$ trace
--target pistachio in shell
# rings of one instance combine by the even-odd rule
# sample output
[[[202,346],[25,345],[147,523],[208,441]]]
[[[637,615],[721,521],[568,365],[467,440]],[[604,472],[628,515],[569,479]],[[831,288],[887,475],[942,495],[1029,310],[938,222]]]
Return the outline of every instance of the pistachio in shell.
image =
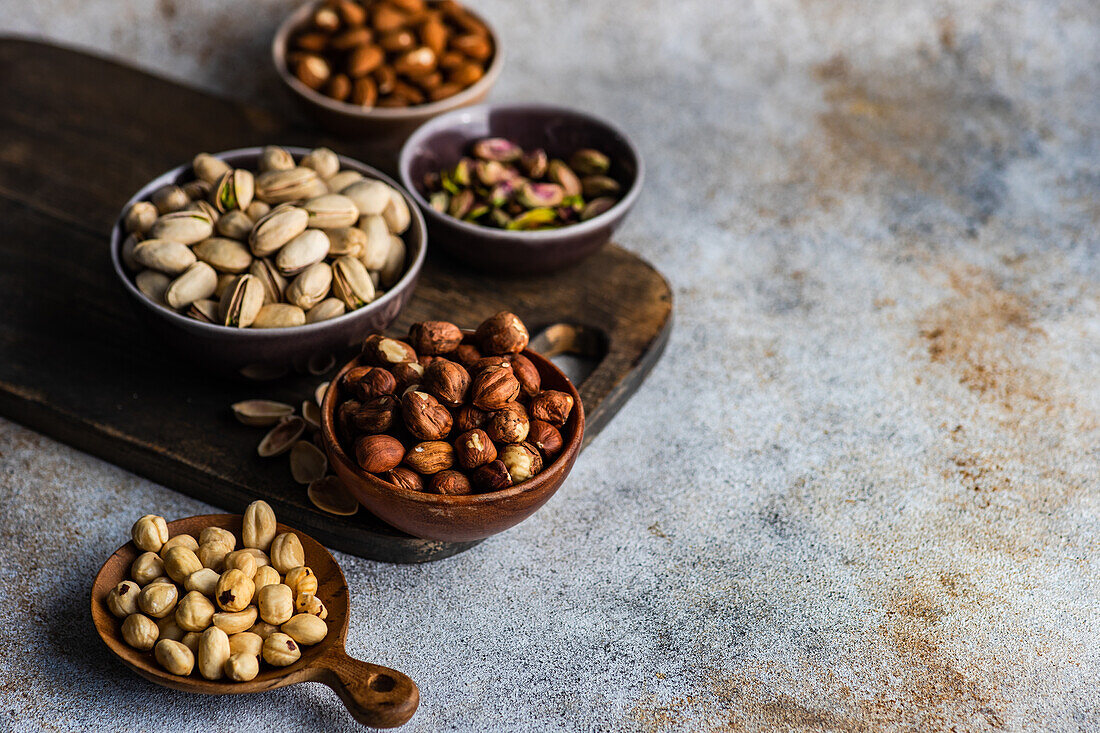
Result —
[[[250,171],[243,169],[235,169],[226,172],[218,181],[213,194],[215,207],[222,213],[235,209],[246,209],[251,202],[254,194],[254,177]]]
[[[255,178],[256,195],[260,200],[270,204],[276,204],[297,201],[308,198],[318,190],[317,184],[321,184],[327,190],[316,171],[310,168],[299,167],[286,170],[273,170],[264,172]]]
[[[141,269],[141,265],[134,258],[133,253],[136,246],[140,240],[139,236],[135,234],[130,234],[123,242],[121,247],[120,256],[124,264],[129,270],[133,271]]]
[[[266,257],[278,251],[287,243],[305,231],[309,224],[309,213],[300,207],[283,205],[273,209],[256,223],[249,237],[250,250],[258,257]]]
[[[307,229],[283,246],[276,255],[275,263],[280,273],[286,276],[294,275],[301,272],[313,265],[322,262],[329,253],[330,243],[328,238],[323,231],[316,229]]]
[[[344,256],[337,259],[332,266],[332,292],[345,303],[350,310],[355,310],[373,301],[375,297],[375,289],[367,269],[360,260],[350,256]]]
[[[546,174],[549,181],[560,186],[563,191],[565,197],[582,195],[582,187],[581,180],[572,169],[561,160],[555,159],[549,163]]]
[[[344,170],[328,178],[326,182],[332,191],[343,194],[343,190],[353,184],[364,179],[364,175],[354,170]]]
[[[344,302],[338,298],[329,297],[321,301],[311,308],[306,313],[306,323],[314,323],[330,319],[342,315],[346,312],[347,308]]]
[[[262,172],[288,170],[293,169],[296,165],[293,156],[286,150],[280,146],[268,145],[263,148],[258,164],[258,168]]]
[[[159,271],[150,269],[139,272],[135,278],[135,284],[139,291],[151,300],[159,304],[164,304],[164,294],[171,283],[171,278]]]
[[[379,272],[379,278],[381,286],[388,289],[399,281],[405,269],[406,252],[407,248],[403,239],[396,235],[390,235],[390,245],[385,262]]]
[[[243,424],[255,427],[266,427],[275,425],[282,419],[293,415],[294,409],[291,405],[275,401],[265,400],[247,400],[233,404],[231,408],[237,420]]]
[[[367,236],[365,232],[356,226],[347,226],[333,229],[326,229],[325,232],[329,239],[330,243],[329,256],[335,257],[345,255],[360,256],[367,243]]]
[[[124,227],[127,232],[145,235],[150,229],[158,217],[157,209],[153,204],[147,201],[137,201],[130,206],[123,218]]]
[[[198,154],[193,158],[192,167],[194,173],[197,178],[211,184],[215,183],[227,172],[232,168],[228,164],[216,157],[204,152]]]
[[[285,303],[270,303],[262,306],[251,325],[255,328],[286,328],[305,325],[305,312],[297,306]]]
[[[293,415],[279,419],[278,423],[266,434],[257,447],[257,453],[262,457],[271,457],[280,455],[290,450],[294,443],[298,441],[305,430],[307,423],[300,417]]]
[[[607,211],[617,203],[616,199],[609,197],[598,197],[588,202],[585,206],[580,215],[580,221],[586,221],[592,219]]]
[[[321,413],[318,405],[312,400],[307,399],[302,402],[301,408],[302,417],[311,428],[320,429],[321,417]]]
[[[210,203],[206,199],[194,200],[180,211],[195,211],[206,215],[210,220],[216,224],[220,219],[221,213]]]
[[[351,516],[357,512],[359,505],[358,501],[347,489],[337,476],[326,476],[310,484],[307,490],[307,494],[313,504],[323,511],[338,516]]]
[[[323,300],[328,294],[331,288],[333,277],[332,267],[324,262],[317,262],[307,268],[297,275],[287,288],[285,294],[286,301],[303,309],[308,310]]]
[[[300,165],[315,170],[322,179],[328,179],[337,174],[340,168],[340,164],[339,159],[335,152],[330,149],[322,147],[313,150],[301,160]]]
[[[581,182],[584,196],[589,199],[611,195],[616,195],[620,192],[621,188],[620,184],[610,177],[601,175],[590,175],[584,177]]]
[[[269,213],[271,208],[267,203],[257,200],[253,200],[253,202],[243,211],[253,222],[257,222]]]
[[[264,304],[281,302],[287,285],[286,281],[272,262],[266,258],[254,258],[249,268],[249,272],[259,280],[264,288]]]
[[[293,478],[299,483],[307,485],[324,477],[327,470],[327,459],[324,453],[311,442],[299,440],[290,449],[290,465]]]
[[[171,283],[164,293],[164,300],[170,307],[178,310],[186,307],[198,300],[209,298],[214,292],[217,282],[217,274],[212,267],[204,262],[199,261],[194,263]]]
[[[570,165],[580,176],[603,175],[610,169],[610,158],[605,154],[595,149],[579,149],[573,153],[570,159]]]
[[[220,273],[229,273],[238,274],[249,270],[253,257],[248,247],[238,240],[221,237],[211,237],[195,245],[192,250],[198,259],[207,264]]]
[[[200,179],[197,179],[181,184],[181,188],[184,192],[194,203],[199,200],[204,200],[208,198],[213,191],[213,187],[211,183]]]
[[[141,266],[159,271],[169,275],[177,275],[181,273],[196,261],[196,255],[184,244],[170,240],[158,239],[147,239],[136,244],[133,251],[133,258]]]
[[[341,194],[329,193],[309,200],[302,206],[309,213],[309,226],[317,228],[328,229],[351,226],[358,221],[360,214],[354,202],[348,197]]]
[[[392,234],[403,234],[411,224],[411,213],[403,194],[389,186],[389,201],[381,214]]]
[[[238,275],[229,273],[222,273],[218,275],[218,280],[214,295],[214,298],[220,301],[226,290],[235,285]]]
[[[156,208],[159,214],[161,215],[182,209],[190,203],[190,198],[178,185],[168,184],[154,191],[150,196],[150,200]]]
[[[389,246],[390,231],[381,215],[365,216],[360,222],[360,228],[365,234],[365,242],[359,257],[366,269],[371,270],[378,270],[383,266]]]
[[[205,323],[218,323],[218,301],[209,298],[194,301],[186,312],[187,316]]]
[[[345,187],[340,193],[353,201],[361,216],[381,215],[389,203],[391,187],[382,181],[371,179],[364,179]]]
[[[242,241],[248,238],[254,226],[254,222],[248,216],[245,212],[235,209],[227,213],[219,218],[215,226],[217,233],[224,237]]]
[[[251,325],[263,304],[264,290],[260,282],[253,276],[246,274],[239,277],[233,285],[225,290],[221,298],[219,306],[219,317],[224,326],[245,328]]]

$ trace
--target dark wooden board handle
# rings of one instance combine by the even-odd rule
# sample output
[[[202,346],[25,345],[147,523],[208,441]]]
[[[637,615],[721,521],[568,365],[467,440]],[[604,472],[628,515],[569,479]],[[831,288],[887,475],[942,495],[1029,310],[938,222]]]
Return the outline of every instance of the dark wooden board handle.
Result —
[[[321,658],[311,669],[315,673],[312,680],[324,683],[335,691],[353,717],[363,725],[375,728],[392,728],[400,726],[407,722],[415,712],[419,703],[419,691],[417,685],[408,676],[394,669],[366,662],[350,657],[341,648]]]

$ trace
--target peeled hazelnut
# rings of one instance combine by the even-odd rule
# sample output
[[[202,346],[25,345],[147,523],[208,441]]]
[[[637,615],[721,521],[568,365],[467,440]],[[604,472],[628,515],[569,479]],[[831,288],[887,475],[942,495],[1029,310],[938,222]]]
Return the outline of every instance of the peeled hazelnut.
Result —
[[[498,491],[512,486],[512,480],[508,469],[501,460],[495,460],[485,465],[480,467],[474,471],[471,477],[474,486],[485,492]]]
[[[391,428],[398,410],[399,403],[393,395],[385,394],[362,403],[354,403],[357,407],[347,417],[349,424],[358,432],[369,434],[377,434],[386,432]]]
[[[392,368],[392,373],[396,380],[397,386],[396,393],[402,393],[411,386],[419,384],[422,380],[426,371],[425,367],[415,362],[410,363],[406,362],[397,364]]]
[[[529,430],[529,419],[523,406],[517,403],[511,403],[493,414],[485,425],[485,431],[493,441],[505,443],[518,443],[526,440]]]
[[[540,391],[541,385],[541,377],[535,365],[526,357],[521,354],[514,354],[511,358],[511,365],[515,376],[520,383],[522,394],[528,397],[533,397]]]
[[[556,427],[563,427],[573,408],[573,400],[572,396],[564,392],[553,390],[545,390],[532,398],[530,406],[530,413],[533,418],[547,422]]]
[[[413,436],[423,441],[439,440],[446,437],[451,429],[453,420],[450,412],[431,395],[420,391],[411,391],[402,397],[401,404],[405,425]]]
[[[134,544],[141,550],[154,553],[159,552],[164,543],[170,540],[165,518],[155,515],[145,515],[134,523],[131,534]]]
[[[530,420],[529,434],[526,440],[540,450],[545,460],[549,461],[560,452],[563,446],[563,439],[558,429],[543,420]]]
[[[405,453],[404,447],[399,440],[388,435],[369,435],[358,440],[355,444],[355,454],[358,465],[365,471],[372,473],[380,473],[391,470],[399,465]]]
[[[500,409],[517,398],[520,390],[520,385],[510,367],[498,366],[490,366],[481,371],[473,378],[470,391],[470,395],[473,405],[479,408],[492,411]]]
[[[361,355],[363,363],[369,365],[390,367],[399,363],[417,361],[417,355],[410,345],[404,342],[375,334],[364,340]]]
[[[237,569],[231,569],[222,574],[215,589],[217,603],[220,608],[229,612],[237,612],[246,608],[252,600],[255,590],[254,582],[244,573]]]
[[[461,472],[454,470],[444,470],[434,475],[430,482],[430,490],[434,493],[444,495],[467,495],[473,493],[473,488],[469,479]]]
[[[276,536],[272,542],[270,554],[271,565],[279,572],[284,575],[294,568],[306,565],[303,545],[297,535],[292,532],[286,532]]]
[[[480,409],[471,405],[464,405],[456,412],[454,420],[454,429],[458,432],[466,432],[482,426],[490,418],[490,413]]]
[[[469,344],[460,344],[455,350],[455,357],[459,363],[470,370],[483,356],[476,346]]]
[[[424,490],[423,482],[419,474],[405,467],[398,467],[381,475],[382,480],[407,490],[420,492]]]
[[[107,604],[112,613],[119,618],[125,618],[130,615],[138,612],[138,596],[140,592],[139,586],[132,581],[127,580],[121,582],[113,589],[109,593],[107,597]]]
[[[190,534],[181,534],[172,537],[166,542],[162,546],[158,553],[163,560],[167,561],[168,552],[175,547],[180,547],[188,549],[196,553],[200,545]]]
[[[152,649],[158,639],[159,631],[157,624],[148,617],[137,612],[126,617],[122,624],[122,635],[125,642],[132,647],[141,651]]]
[[[301,656],[301,652],[294,640],[285,633],[275,632],[265,639],[262,650],[263,659],[274,666],[288,666],[296,662]]]
[[[442,357],[433,361],[426,369],[423,382],[423,386],[442,403],[453,406],[460,406],[465,400],[470,382],[470,377],[466,369],[456,363]]]
[[[285,584],[293,589],[295,598],[302,592],[316,593],[318,588],[318,580],[311,568],[303,566],[291,569],[286,575]]]
[[[454,463],[454,449],[449,443],[437,440],[435,441],[425,441],[414,446],[404,455],[404,463],[420,474],[429,475],[452,467]]]
[[[449,354],[458,348],[462,340],[462,332],[455,324],[445,321],[426,321],[413,324],[410,328],[408,338],[409,342],[418,355],[436,355]]]
[[[231,532],[219,527],[211,526],[203,529],[198,540],[200,546],[209,542],[220,542],[228,546],[231,552],[236,547],[236,536]]]
[[[522,352],[526,348],[529,342],[529,335],[525,326],[519,318],[510,312],[500,312],[483,322],[478,328],[475,334],[475,338],[482,353],[492,355]]]
[[[518,443],[504,446],[500,453],[500,459],[504,464],[508,471],[514,485],[527,480],[542,470],[542,462],[540,454],[534,447],[527,443]]]
[[[497,449],[485,431],[478,429],[472,429],[462,434],[455,442],[455,455],[460,465],[467,469],[474,469],[496,460],[497,456]]]

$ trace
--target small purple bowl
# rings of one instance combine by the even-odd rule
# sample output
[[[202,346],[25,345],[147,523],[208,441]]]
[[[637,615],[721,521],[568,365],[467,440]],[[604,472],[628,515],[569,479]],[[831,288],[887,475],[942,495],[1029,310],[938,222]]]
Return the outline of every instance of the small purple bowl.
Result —
[[[427,240],[425,222],[408,193],[397,183],[374,168],[340,155],[341,169],[355,170],[367,177],[382,180],[404,196],[412,214],[410,226],[403,236],[407,248],[406,269],[400,280],[377,300],[356,310],[328,320],[289,328],[269,329],[236,328],[201,322],[152,301],[139,291],[121,258],[121,249],[127,235],[122,224],[122,216],[134,202],[148,199],[155,190],[166,184],[186,182],[194,178],[190,163],[179,166],[150,181],[127,202],[111,232],[110,255],[115,274],[133,301],[138,315],[165,344],[209,370],[254,379],[268,379],[280,377],[292,371],[322,373],[338,363],[341,355],[357,345],[370,333],[383,330],[394,321],[413,293],[426,253]],[[250,147],[213,154],[231,165],[256,170],[262,147]],[[297,161],[310,152],[307,148],[284,146]]]
[[[644,168],[640,153],[623,132],[600,118],[567,108],[537,104],[489,104],[456,110],[428,121],[409,137],[401,151],[399,166],[400,178],[424,213],[433,245],[475,269],[502,274],[540,274],[567,267],[590,255],[606,244],[635,202],[643,184]],[[612,162],[610,175],[622,185],[623,196],[610,210],[587,221],[552,230],[508,231],[465,222],[434,210],[428,203],[424,176],[454,166],[474,141],[487,137],[504,137],[527,149],[543,147],[550,157],[568,158],[578,148],[595,148],[607,154]]]

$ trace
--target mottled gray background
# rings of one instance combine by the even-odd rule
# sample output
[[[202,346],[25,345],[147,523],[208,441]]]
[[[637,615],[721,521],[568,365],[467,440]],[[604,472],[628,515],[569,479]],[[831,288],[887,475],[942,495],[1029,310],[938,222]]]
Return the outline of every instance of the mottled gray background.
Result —
[[[1100,728],[1100,522],[1100,290],[1100,6],[1093,2],[616,0],[476,3],[500,27],[510,58],[493,98],[558,100],[612,117],[636,135],[649,164],[648,188],[619,240],[661,268],[676,290],[676,326],[667,353],[647,383],[583,455],[565,488],[533,519],[457,558],[419,567],[389,566],[340,555],[353,592],[349,652],[408,671],[424,693],[410,730],[1080,730]],[[145,509],[178,518],[211,508],[0,420],[0,628],[0,723],[12,729],[339,730],[352,725],[331,691],[313,684],[240,699],[196,698],[151,686],[109,659],[89,627],[86,596],[93,572]],[[217,0],[0,0],[0,27],[97,49],[180,80],[271,106],[284,104],[265,59],[268,37],[290,3]]]

